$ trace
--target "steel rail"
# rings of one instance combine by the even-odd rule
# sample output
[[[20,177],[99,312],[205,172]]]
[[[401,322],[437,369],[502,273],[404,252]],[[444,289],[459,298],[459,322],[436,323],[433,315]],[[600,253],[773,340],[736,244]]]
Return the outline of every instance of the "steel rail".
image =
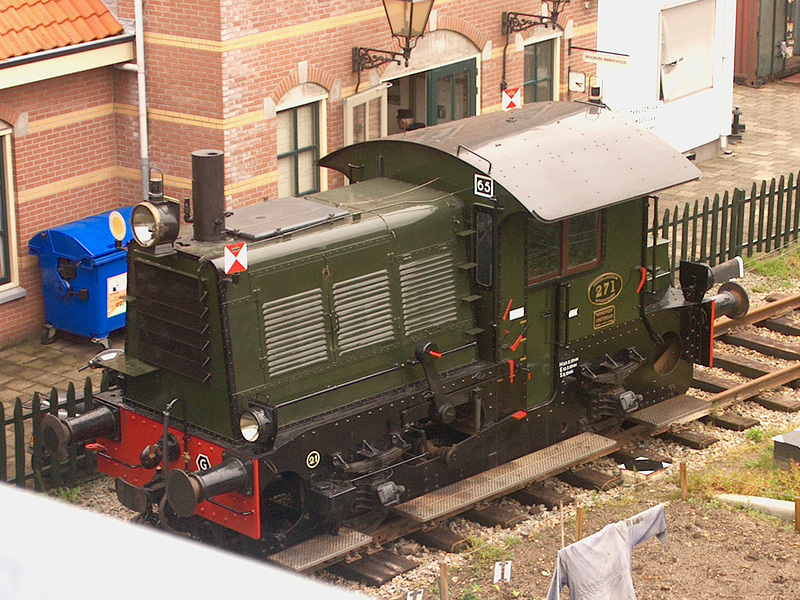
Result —
[[[752,309],[743,317],[739,319],[731,319],[727,317],[721,317],[715,322],[714,331],[715,337],[723,335],[733,328],[744,325],[754,324],[787,311],[800,308],[800,294],[794,294],[766,304],[760,307]]]
[[[795,380],[800,379],[800,362],[737,385],[727,390],[718,393],[708,398],[708,402],[714,405],[715,408],[726,408],[757,395],[760,391],[785,384]]]

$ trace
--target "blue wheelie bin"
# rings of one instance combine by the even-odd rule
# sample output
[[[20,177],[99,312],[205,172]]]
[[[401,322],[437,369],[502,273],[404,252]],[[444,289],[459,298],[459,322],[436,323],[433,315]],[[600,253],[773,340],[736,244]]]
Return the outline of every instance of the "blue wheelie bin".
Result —
[[[132,238],[130,227],[126,227],[125,236],[119,248],[109,226],[110,211],[38,233],[29,241],[29,253],[38,257],[41,274],[46,324],[41,339],[43,344],[53,342],[58,331],[64,331],[86,337],[108,348],[108,334],[125,326],[125,297],[127,286],[127,267],[125,246]],[[118,209],[126,224],[130,222],[131,207]]]

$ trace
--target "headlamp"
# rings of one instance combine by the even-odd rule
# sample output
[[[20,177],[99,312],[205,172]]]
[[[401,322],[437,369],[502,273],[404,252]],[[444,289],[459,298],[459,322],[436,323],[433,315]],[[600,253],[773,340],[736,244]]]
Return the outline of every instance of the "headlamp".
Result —
[[[142,202],[134,207],[131,216],[131,227],[134,238],[139,245],[145,248],[149,248],[174,241],[177,237],[179,232],[179,224],[176,210],[171,210],[171,202],[165,202],[157,205],[149,202]]]
[[[247,441],[252,443],[267,440],[274,435],[274,422],[270,414],[260,407],[251,407],[241,413],[239,422],[241,435]]]

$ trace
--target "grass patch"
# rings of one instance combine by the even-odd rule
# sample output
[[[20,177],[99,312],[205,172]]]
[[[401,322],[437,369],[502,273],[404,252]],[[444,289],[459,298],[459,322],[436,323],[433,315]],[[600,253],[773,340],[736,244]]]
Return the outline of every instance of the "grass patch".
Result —
[[[774,463],[772,438],[776,433],[753,428],[746,435],[751,444],[730,455],[722,462],[710,464],[701,469],[691,470],[688,474],[689,494],[711,500],[719,493],[727,493],[758,496],[790,501],[800,495],[800,466],[794,465],[789,469],[781,469]]]
[[[509,550],[521,543],[521,539],[517,537],[511,537],[507,539],[501,544],[486,542],[478,537],[467,537],[468,541],[472,549],[469,552],[473,555],[475,562],[482,565],[507,560]]]
[[[66,502],[74,504],[78,504],[82,498],[81,490],[77,487],[69,488],[71,487],[62,487],[51,490],[47,493],[51,496]]]
[[[759,275],[767,278],[775,285],[786,288],[794,287],[794,281],[800,271],[800,247],[796,244],[786,249],[781,250],[776,253],[771,253],[766,255],[762,255],[750,260],[747,265],[748,269]]]

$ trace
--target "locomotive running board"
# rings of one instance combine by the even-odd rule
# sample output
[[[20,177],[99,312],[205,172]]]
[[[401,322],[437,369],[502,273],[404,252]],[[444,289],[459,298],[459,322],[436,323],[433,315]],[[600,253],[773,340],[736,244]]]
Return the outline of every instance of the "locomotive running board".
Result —
[[[572,466],[590,461],[613,452],[619,447],[615,440],[592,433],[583,433],[494,468],[396,506],[393,510],[402,516],[421,523],[442,519],[458,514],[482,501],[486,501],[505,495],[522,488],[529,483],[545,479],[564,471]]]
[[[351,553],[368,545],[372,542],[372,537],[357,531],[346,528],[340,528],[337,535],[324,534],[269,556],[268,560],[297,572],[313,571],[321,566],[346,556]]]
[[[627,417],[630,421],[650,427],[653,434],[664,433],[671,425],[690,422],[707,415],[711,412],[712,407],[708,402],[687,394],[683,394],[668,399],[649,407],[633,412]]]

